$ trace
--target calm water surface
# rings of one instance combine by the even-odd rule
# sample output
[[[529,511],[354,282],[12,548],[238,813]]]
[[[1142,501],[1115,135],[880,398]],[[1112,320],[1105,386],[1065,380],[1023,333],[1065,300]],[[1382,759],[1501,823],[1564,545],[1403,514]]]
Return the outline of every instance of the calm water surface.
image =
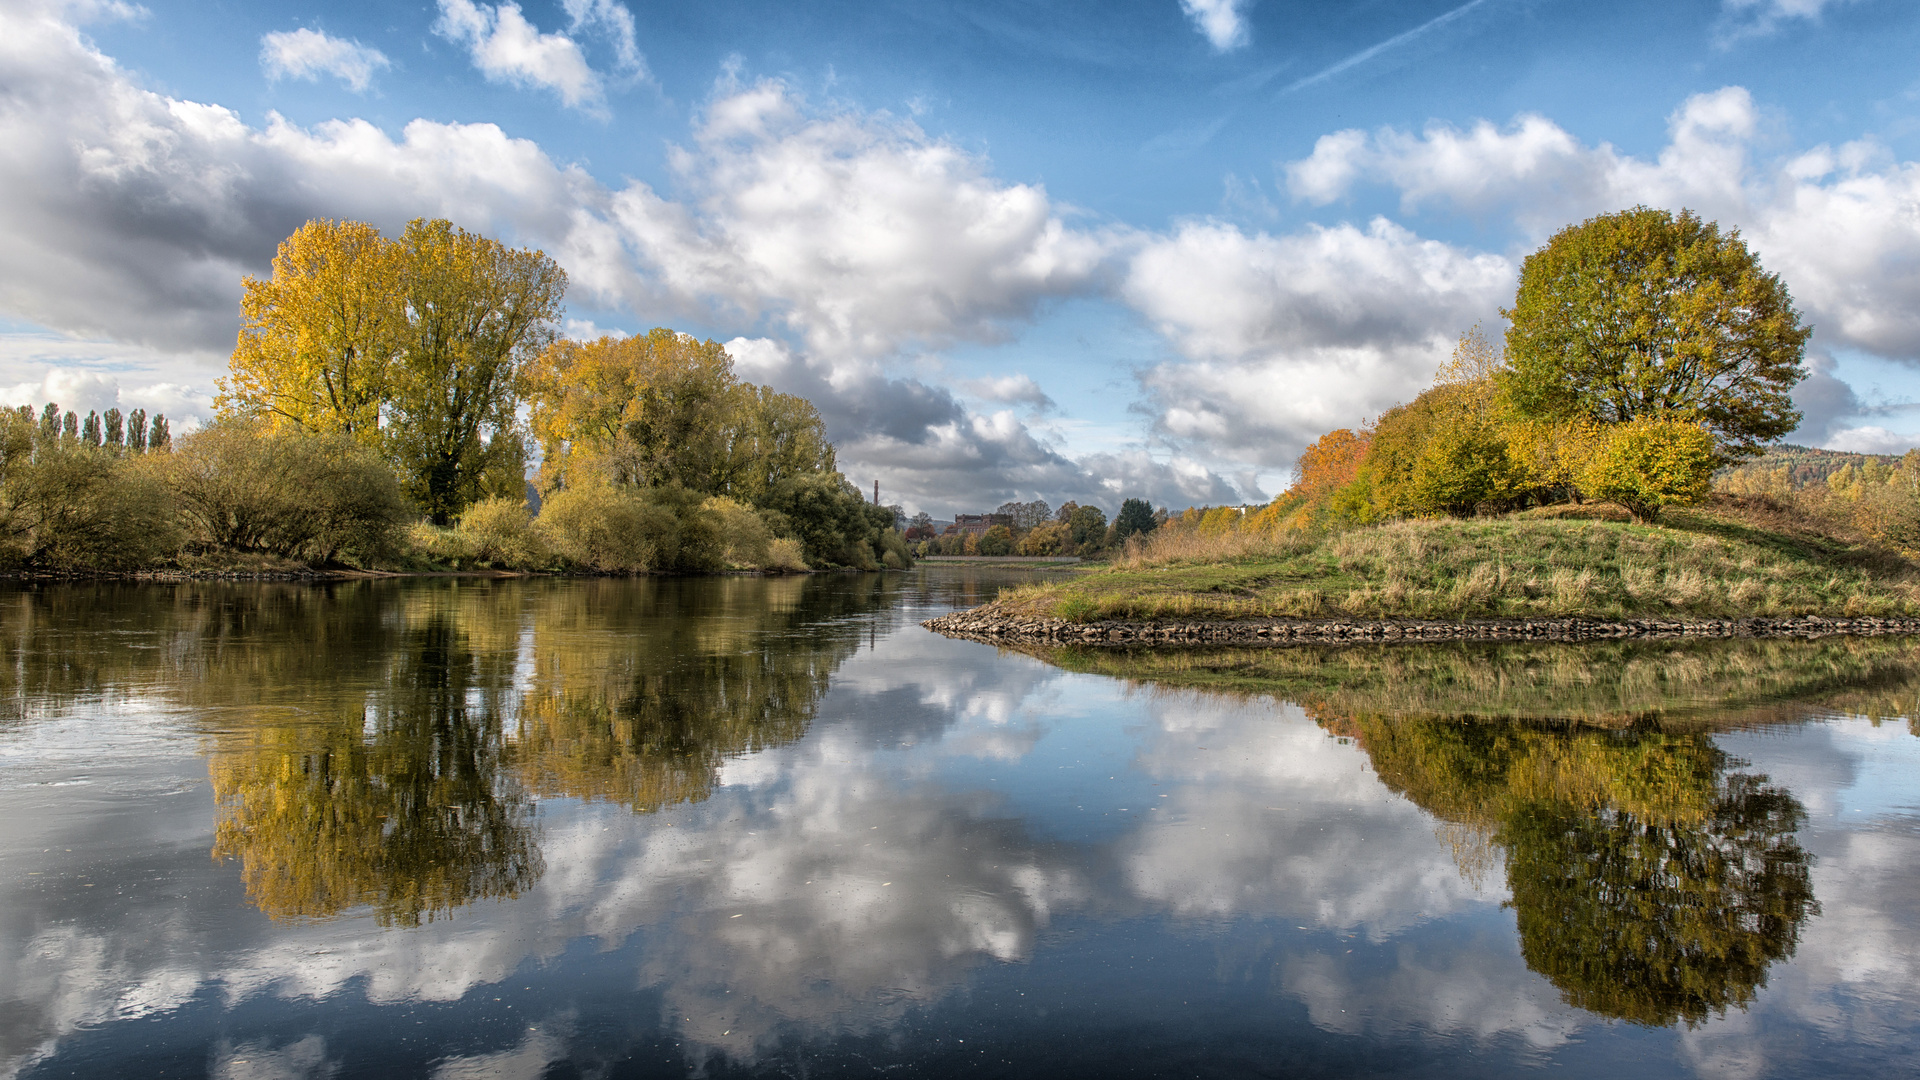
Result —
[[[1912,641],[1151,654],[1023,654],[931,635],[919,620],[987,599],[1005,578],[939,567],[909,574],[694,581],[423,581],[330,586],[78,585],[0,591],[0,1076],[230,1077],[1019,1076],[1913,1076],[1920,1053],[1920,669]]]

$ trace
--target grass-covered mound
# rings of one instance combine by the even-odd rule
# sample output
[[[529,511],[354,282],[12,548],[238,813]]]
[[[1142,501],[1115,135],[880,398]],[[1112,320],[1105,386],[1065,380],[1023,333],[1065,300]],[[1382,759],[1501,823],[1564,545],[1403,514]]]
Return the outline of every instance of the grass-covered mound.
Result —
[[[1333,534],[1248,538],[1243,534],[1147,549],[1068,581],[1023,587],[1003,593],[992,608],[1011,616],[1059,618],[1067,621],[1292,618],[1470,619],[1495,617],[1708,618],[1809,615],[1880,616],[1920,613],[1920,567],[1882,548],[1823,534],[1763,503],[1721,498],[1707,508],[1669,511],[1659,526],[1530,514],[1493,518],[1402,521]]]

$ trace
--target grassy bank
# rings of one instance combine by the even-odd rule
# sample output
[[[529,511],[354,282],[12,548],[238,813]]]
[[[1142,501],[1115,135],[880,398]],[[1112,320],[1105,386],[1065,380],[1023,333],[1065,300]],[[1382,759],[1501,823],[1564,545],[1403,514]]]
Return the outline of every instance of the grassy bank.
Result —
[[[992,607],[1011,616],[1060,618],[1066,621],[1362,617],[1371,618],[1448,619],[1579,616],[1596,618],[1905,615],[1920,612],[1920,567],[1893,553],[1853,539],[1826,534],[1762,501],[1719,498],[1705,508],[1670,511],[1658,526],[1530,513],[1497,518],[1404,521],[1329,535],[1265,537],[1231,533],[1216,537],[1186,535],[1174,543],[1138,546],[1122,559],[1064,582],[1026,586],[1003,593]]]

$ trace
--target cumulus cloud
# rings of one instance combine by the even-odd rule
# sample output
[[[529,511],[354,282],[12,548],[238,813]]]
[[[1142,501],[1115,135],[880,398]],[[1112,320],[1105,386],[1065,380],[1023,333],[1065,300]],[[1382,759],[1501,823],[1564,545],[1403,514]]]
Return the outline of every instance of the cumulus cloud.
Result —
[[[1024,374],[1004,376],[971,380],[961,383],[961,388],[974,396],[985,400],[1026,406],[1042,413],[1056,406],[1054,400],[1046,394],[1032,377]]]
[[[1873,454],[1901,454],[1920,445],[1920,435],[1895,432],[1879,425],[1864,425],[1857,427],[1844,428],[1831,433],[1823,443],[1826,449]]]
[[[1802,422],[1789,439],[1811,445],[1821,445],[1831,434],[1845,426],[1844,421],[1859,416],[1868,409],[1850,385],[1833,375],[1837,365],[1833,358],[1822,353],[1808,355],[1806,362],[1809,374],[1793,391],[1793,404],[1802,414]]]
[[[600,76],[592,70],[578,44],[565,34],[541,32],[526,20],[519,5],[509,0],[493,7],[468,0],[439,0],[440,17],[433,26],[434,32],[468,48],[473,65],[490,81],[553,90],[568,107],[598,108],[604,102],[604,88]],[[580,5],[583,10],[602,5]]]
[[[1246,45],[1250,38],[1243,12],[1248,0],[1180,0],[1181,8],[1198,30],[1217,51],[1224,52]]]
[[[1122,236],[1073,227],[1040,185],[1005,183],[991,176],[983,159],[889,115],[812,111],[782,82],[729,88],[709,105],[690,145],[675,149],[669,161],[689,201],[671,204],[637,182],[613,198],[610,216],[627,246],[661,288],[682,297],[718,300],[742,317],[772,317],[817,352],[871,357],[891,354],[910,342],[933,348],[959,340],[1002,340],[1011,325],[1030,320],[1047,300],[1085,293],[1095,285]]]
[[[879,365],[825,359],[770,338],[736,338],[725,344],[743,378],[808,398],[820,409],[830,436],[837,444],[840,469],[862,486],[880,480],[883,500],[940,514],[986,510],[1008,500],[1076,500],[1114,511],[1125,497],[1145,498],[1158,504],[1184,507],[1193,501],[1225,503],[1245,499],[1242,489],[1199,462],[1179,457],[1157,461],[1144,450],[1071,458],[1042,440],[1012,409],[973,413],[947,390],[919,380],[888,375]]]
[[[1606,143],[1587,146],[1546,118],[1525,114],[1504,129],[1484,122],[1465,130],[1437,123],[1416,135],[1389,128],[1374,132],[1344,131],[1322,137],[1309,157],[1283,166],[1294,197],[1321,205],[1344,197],[1365,183],[1398,188],[1406,212],[1437,208],[1476,214],[1506,213],[1534,243],[1571,221],[1637,204],[1690,209],[1740,230],[1770,270],[1782,274],[1824,348],[1852,347],[1893,359],[1920,362],[1920,221],[1910,209],[1920,198],[1920,164],[1900,161],[1873,141],[1819,147],[1779,161],[1756,162],[1753,148],[1762,130],[1758,110],[1745,88],[1731,87],[1690,97],[1670,118],[1668,144],[1653,161],[1625,155]]]
[[[367,89],[375,72],[391,66],[389,59],[379,50],[351,40],[337,38],[315,30],[303,28],[292,31],[275,31],[262,36],[260,62],[269,79],[293,78],[315,81],[322,75],[333,75],[357,92]]]
[[[250,127],[229,109],[162,96],[136,86],[54,11],[12,6],[0,12],[0,134],[10,151],[0,162],[0,228],[11,241],[0,253],[0,310],[67,333],[218,357],[232,347],[241,276],[264,272],[277,242],[311,216],[353,217],[395,229],[414,216],[447,216],[468,227],[539,242],[565,260],[573,216],[602,189],[578,170],[556,165],[531,141],[510,139],[495,126],[413,122],[395,139],[365,121],[335,121],[304,129],[273,115],[264,127]]]
[[[1352,425],[1419,392],[1466,328],[1494,317],[1500,303],[1510,297],[1516,268],[1506,258],[1422,239],[1399,225],[1377,218],[1364,229],[1348,224],[1275,236],[1217,222],[1191,222],[1141,247],[1121,287],[1126,299],[1172,341],[1184,359],[1159,363],[1141,376],[1161,430],[1176,440],[1205,446],[1216,453],[1269,466],[1288,467],[1306,444],[1330,428]]]
[[[109,408],[120,408],[124,413],[136,408],[169,417],[176,431],[191,429],[212,416],[211,400],[207,395],[184,385],[165,383],[126,386],[113,374],[74,368],[51,368],[39,380],[0,386],[0,407],[30,406],[37,411],[47,403],[57,404],[65,411],[105,413]]]

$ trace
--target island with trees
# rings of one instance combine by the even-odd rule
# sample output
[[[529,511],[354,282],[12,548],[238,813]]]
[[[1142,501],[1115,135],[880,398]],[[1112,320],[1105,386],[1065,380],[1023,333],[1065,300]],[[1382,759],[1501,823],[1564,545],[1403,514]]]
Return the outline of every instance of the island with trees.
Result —
[[[203,573],[295,576],[319,572],[469,570],[613,573],[905,568],[912,560],[893,508],[872,506],[839,471],[819,413],[809,401],[741,380],[722,346],[670,330],[585,342],[561,339],[555,331],[568,278],[543,252],[514,248],[438,220],[415,220],[393,239],[358,221],[311,220],[281,244],[267,279],[245,279],[239,336],[211,423],[176,436],[164,417],[78,415],[55,404],[0,412],[0,569],[29,574]]]
[[[1502,350],[1472,329],[1426,391],[1362,426],[1325,433],[1301,454],[1292,486],[1263,508],[1195,508],[1126,543],[1105,567],[1069,579],[1011,589],[990,604],[929,622],[934,630],[994,640],[1153,642],[1741,635],[1920,630],[1920,453],[1813,469],[1804,462],[1817,452],[1769,450],[1801,420],[1789,394],[1801,379],[1808,336],[1782,280],[1766,271],[1738,234],[1691,214],[1639,207],[1566,227],[1524,262]]]

